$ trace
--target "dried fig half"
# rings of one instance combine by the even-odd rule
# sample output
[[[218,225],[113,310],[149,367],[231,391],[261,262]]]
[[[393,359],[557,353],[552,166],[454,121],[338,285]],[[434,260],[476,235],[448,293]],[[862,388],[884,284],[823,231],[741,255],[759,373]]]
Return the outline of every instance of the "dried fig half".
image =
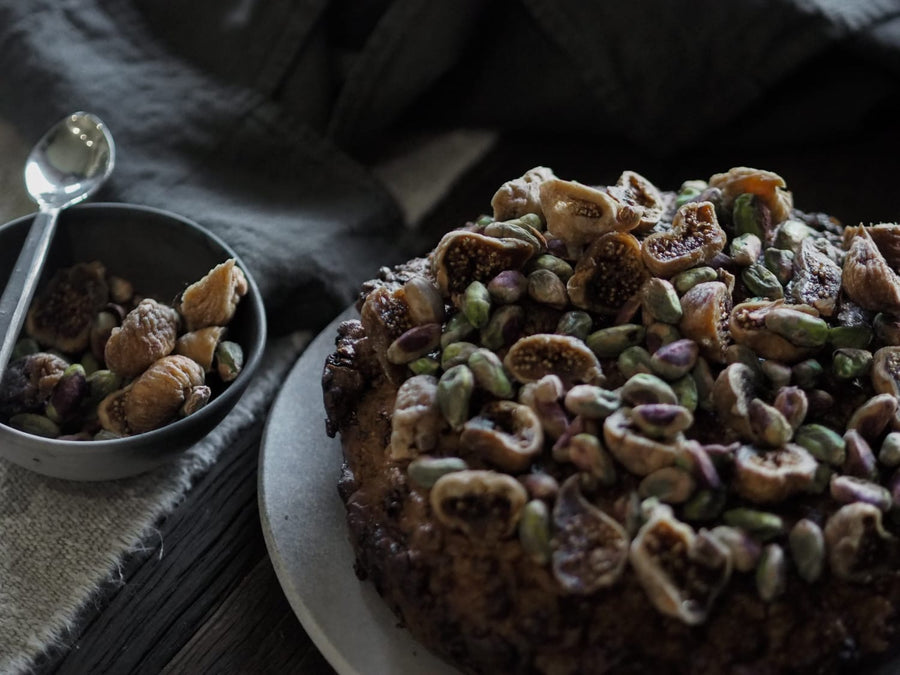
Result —
[[[749,347],[761,358],[774,360],[785,363],[793,363],[804,359],[814,352],[814,348],[794,344],[785,337],[769,329],[766,325],[766,317],[772,311],[783,307],[815,317],[819,315],[815,309],[807,305],[786,305],[780,300],[755,300],[740,303],[734,307],[730,314],[728,323],[731,336],[735,343]]]
[[[793,200],[791,192],[786,189],[786,183],[782,177],[773,172],[746,167],[735,167],[726,172],[713,175],[709,181],[709,187],[721,189],[724,207],[730,209],[735,199],[740,195],[746,193],[754,194],[762,199],[771,212],[774,222],[779,223],[787,219],[793,206]]]
[[[552,169],[541,166],[533,168],[518,178],[506,182],[497,191],[493,197],[491,203],[495,220],[502,221],[516,218],[529,213],[533,213],[543,217],[540,195],[540,188],[543,183],[555,177]]]
[[[651,231],[659,221],[662,216],[665,206],[662,196],[658,188],[645,177],[633,171],[624,171],[615,185],[608,188],[608,193],[614,198],[623,204],[631,207],[638,211],[640,218],[635,230],[642,233]]]
[[[900,312],[900,279],[872,237],[868,227],[848,227],[845,231],[845,241],[849,241],[849,247],[844,260],[843,269],[843,289],[847,296],[863,308],[868,310]],[[877,236],[887,244],[887,238],[882,232]]]
[[[461,446],[473,452],[495,466],[508,471],[522,471],[528,468],[536,457],[543,450],[544,438],[543,428],[539,418],[531,408],[526,405],[510,401],[494,401],[485,405],[477,416],[469,420],[464,424],[460,439]]]
[[[570,336],[555,334],[536,334],[519,339],[511,346],[504,359],[504,366],[518,381],[524,383],[537,381],[549,374],[556,375],[567,387],[577,382],[588,384],[600,384],[603,380],[601,366],[595,354],[580,339]]]
[[[794,264],[794,276],[790,286],[790,292],[795,302],[812,306],[823,316],[830,317],[835,313],[842,284],[842,269],[818,247],[814,237],[807,237],[802,242]],[[824,240],[820,240],[825,246],[829,245]]]
[[[714,206],[709,202],[692,202],[682,206],[676,213],[670,230],[652,234],[643,241],[642,254],[645,265],[655,276],[668,277],[710,260],[723,250],[727,240],[726,234],[719,225]]]
[[[577,474],[570,477],[560,486],[553,512],[553,520],[556,530],[551,542],[552,552],[552,567],[555,578],[566,591],[575,594],[586,595],[613,584],[621,577],[628,558],[628,535],[620,523],[586,500],[580,490],[580,478]]]
[[[509,536],[515,529],[528,498],[526,489],[513,477],[499,472],[483,470],[463,470],[447,473],[438,478],[429,493],[430,504],[438,520],[446,526],[460,531],[474,539],[491,542]]]
[[[523,240],[512,238],[498,238],[464,230],[455,230],[444,235],[435,250],[432,264],[437,286],[445,298],[462,292],[474,281],[480,281],[486,284],[501,271],[522,268],[535,252],[532,245]]]
[[[682,336],[695,341],[704,357],[720,364],[725,361],[725,351],[730,341],[729,328],[729,318],[732,312],[732,298],[725,283],[717,281],[701,282],[694,286],[681,297],[682,318],[678,326]]]
[[[564,241],[571,251],[576,251],[603,234],[614,231],[628,231],[634,229],[641,221],[641,213],[638,208],[618,201],[605,191],[576,182],[553,178],[541,183],[540,192],[542,210],[547,222],[547,229],[550,234]]]
[[[641,244],[633,235],[621,232],[612,232],[601,236],[594,241],[579,260],[572,276],[567,283],[567,289],[571,303],[579,308],[606,314],[615,314],[638,293],[649,275],[641,256]]]

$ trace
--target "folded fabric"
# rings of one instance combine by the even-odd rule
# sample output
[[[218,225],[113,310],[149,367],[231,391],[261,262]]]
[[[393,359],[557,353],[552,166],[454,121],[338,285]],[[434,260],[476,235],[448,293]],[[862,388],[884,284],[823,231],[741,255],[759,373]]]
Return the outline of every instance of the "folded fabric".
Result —
[[[627,3],[527,0],[490,3],[413,0],[325,1],[273,0],[134,0],[125,3],[108,0],[0,0],[0,116],[16,124],[22,138],[36,138],[49,124],[74,109],[89,109],[107,121],[120,145],[119,167],[101,199],[134,201],[179,211],[216,231],[242,254],[259,279],[275,330],[320,325],[353,297],[357,283],[382,264],[407,257],[399,209],[365,164],[391,150],[384,143],[411,126],[474,126],[586,134],[586,144],[605,135],[628,139],[653,151],[668,152],[726,139],[731,143],[826,138],[859,126],[872,108],[897,95],[900,66],[900,5],[894,0],[737,0],[637,0]]]

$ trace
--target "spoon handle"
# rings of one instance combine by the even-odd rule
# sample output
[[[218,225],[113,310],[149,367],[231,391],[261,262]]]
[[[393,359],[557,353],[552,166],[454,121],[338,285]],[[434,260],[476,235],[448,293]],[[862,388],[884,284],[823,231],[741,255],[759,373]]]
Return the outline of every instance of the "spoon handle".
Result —
[[[35,216],[25,241],[0,300],[0,335],[2,339],[0,346],[0,379],[1,379],[18,338],[30,304],[37,286],[55,228],[59,212],[59,208],[42,208]]]

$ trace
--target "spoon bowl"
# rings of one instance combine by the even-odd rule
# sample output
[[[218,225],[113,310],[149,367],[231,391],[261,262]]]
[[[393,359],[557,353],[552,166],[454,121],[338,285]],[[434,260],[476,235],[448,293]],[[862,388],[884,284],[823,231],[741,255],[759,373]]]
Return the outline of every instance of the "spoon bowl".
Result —
[[[24,172],[26,188],[39,208],[0,300],[0,379],[5,370],[34,294],[56,226],[56,221],[61,210],[84,200],[99,189],[112,172],[115,162],[115,145],[107,126],[95,115],[84,112],[75,112],[57,123],[38,141],[27,158]]]

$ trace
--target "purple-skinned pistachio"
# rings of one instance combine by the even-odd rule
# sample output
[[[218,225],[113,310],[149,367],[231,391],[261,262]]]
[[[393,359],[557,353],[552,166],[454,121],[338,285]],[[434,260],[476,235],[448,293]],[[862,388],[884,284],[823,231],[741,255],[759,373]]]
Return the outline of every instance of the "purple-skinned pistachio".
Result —
[[[871,441],[877,439],[888,426],[898,409],[898,402],[895,396],[891,394],[878,394],[869,399],[854,412],[847,424],[847,428],[857,430],[863,438]]]
[[[498,304],[510,304],[515,303],[525,296],[528,288],[528,280],[523,273],[517,270],[504,270],[488,282],[487,289],[491,299]]]
[[[658,348],[651,356],[650,367],[655,374],[667,380],[676,380],[691,372],[696,364],[699,353],[699,348],[695,340],[685,339],[680,339]]]
[[[843,473],[852,476],[876,482],[878,478],[877,460],[868,442],[856,429],[849,429],[843,434],[846,450],[846,458],[841,468]]]
[[[782,386],[778,390],[773,403],[773,407],[781,413],[794,431],[802,425],[805,419],[809,409],[808,399],[806,393],[798,387],[794,386]]]
[[[830,494],[836,501],[846,504],[857,502],[869,504],[883,511],[889,510],[893,502],[890,490],[869,480],[846,475],[833,475],[830,482]]]
[[[440,344],[441,334],[441,324],[433,323],[413,327],[406,331],[393,341],[387,349],[386,356],[390,363],[399,364],[405,364],[413,361],[433,350]]]

